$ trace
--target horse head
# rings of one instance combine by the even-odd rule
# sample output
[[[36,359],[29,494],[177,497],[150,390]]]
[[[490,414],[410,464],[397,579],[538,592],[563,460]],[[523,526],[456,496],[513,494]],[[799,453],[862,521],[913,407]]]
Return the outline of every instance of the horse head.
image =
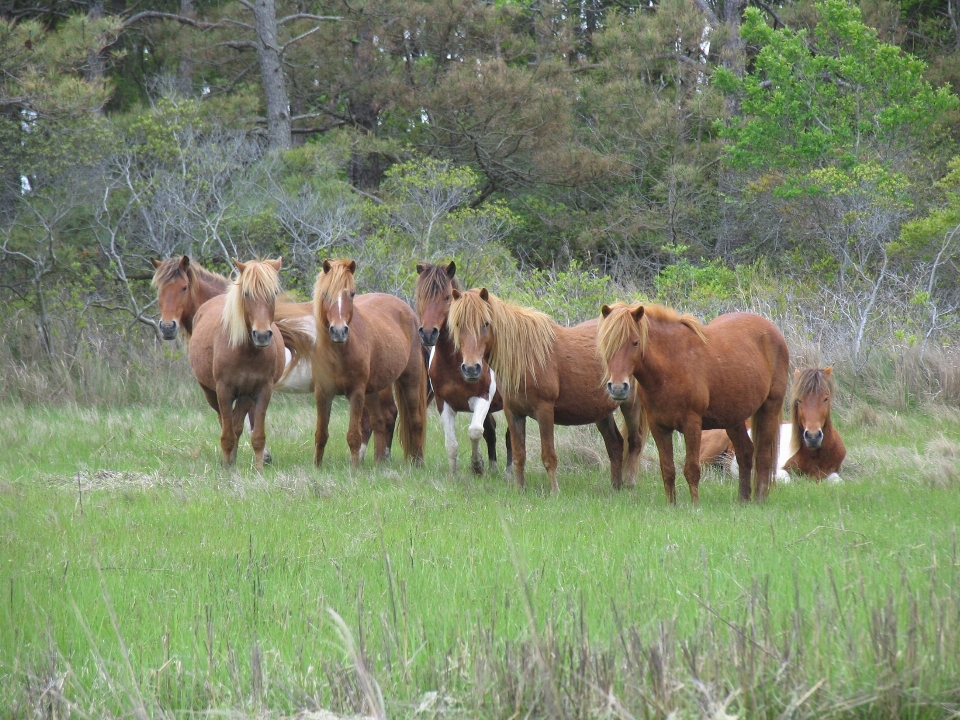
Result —
[[[419,336],[423,347],[432,347],[436,345],[453,301],[452,291],[461,289],[455,279],[456,265],[452,260],[447,266],[419,263],[416,268],[418,275],[414,296],[417,312],[420,318]]]
[[[183,316],[188,310],[193,301],[190,284],[191,274],[189,273],[190,261],[189,257],[185,255],[179,259],[171,258],[162,261],[156,259],[152,261],[155,271],[152,283],[158,292],[158,304],[160,312],[159,330],[164,340],[172,340],[176,338]]]
[[[492,317],[489,294],[486,288],[462,292],[452,289],[452,300],[447,320],[457,349],[462,354],[461,373],[466,381],[475,382],[481,379],[484,360],[488,359],[494,339],[491,323]]]
[[[353,298],[356,294],[354,276],[357,265],[354,260],[325,260],[314,287],[314,312],[318,327],[326,328],[333,343],[340,344],[347,342],[349,332],[349,325],[353,316]]]
[[[644,341],[644,331],[641,323],[645,310],[644,305],[630,306],[617,302],[614,306],[604,305],[601,310],[601,320],[598,327],[598,351],[605,366],[607,378],[606,388],[611,398],[617,402],[623,402],[629,398],[634,371],[642,357]]]
[[[350,329],[349,325],[353,317],[353,292],[345,288],[341,290],[335,303],[325,305],[325,311],[327,322],[327,327],[332,343],[342,344],[347,341]]]
[[[265,348],[271,344],[273,336],[272,326],[274,317],[276,297],[280,291],[278,274],[282,264],[282,257],[275,260],[253,261],[243,264],[234,258],[233,263],[239,274],[228,293],[223,312],[223,325],[229,336],[232,345],[237,346],[245,343],[248,338],[255,348]]]
[[[820,449],[824,439],[824,428],[829,425],[833,391],[832,367],[820,369],[795,370],[792,395],[791,410],[795,431],[806,446],[811,449]]]

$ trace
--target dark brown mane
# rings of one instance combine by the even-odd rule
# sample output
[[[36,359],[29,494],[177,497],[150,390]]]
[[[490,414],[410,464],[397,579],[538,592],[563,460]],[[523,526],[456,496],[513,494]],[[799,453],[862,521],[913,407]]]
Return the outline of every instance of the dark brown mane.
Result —
[[[225,293],[231,282],[225,277],[217,273],[207,270],[194,262],[190,262],[185,271],[181,266],[181,258],[172,257],[163,260],[156,269],[151,283],[153,287],[159,289],[180,278],[186,278],[191,289],[191,293],[195,294],[200,282],[204,281],[221,286]]]
[[[425,264],[425,268],[418,276],[414,293],[414,304],[417,309],[422,312],[423,307],[434,300],[441,299],[451,288],[460,291],[464,289],[456,277],[451,278],[448,274],[446,266]]]
[[[808,368],[801,370],[794,380],[791,395],[791,403],[815,393],[819,394],[826,393],[832,397],[834,393],[834,385],[832,374],[828,374],[823,368]]]

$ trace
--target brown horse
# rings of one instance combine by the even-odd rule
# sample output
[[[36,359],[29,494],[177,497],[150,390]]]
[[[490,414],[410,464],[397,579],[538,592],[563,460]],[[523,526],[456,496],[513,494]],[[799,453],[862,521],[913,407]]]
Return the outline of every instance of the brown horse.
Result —
[[[318,333],[313,354],[313,371],[317,417],[315,444],[315,464],[320,467],[329,435],[329,421],[333,399],[337,395],[347,395],[350,406],[350,417],[347,438],[353,466],[358,466],[361,441],[360,421],[364,408],[369,407],[376,431],[382,423],[379,394],[393,385],[398,402],[401,445],[406,456],[422,466],[426,427],[427,381],[422,352],[417,337],[417,319],[412,309],[397,297],[377,293],[363,296],[363,301],[355,301],[354,275],[356,264],[354,260],[325,261],[314,288],[314,314]],[[381,448],[377,447],[377,458],[382,457]]]
[[[209,300],[196,315],[190,346],[191,365],[209,403],[217,410],[221,424],[221,447],[225,467],[234,465],[244,417],[251,413],[251,441],[254,449],[256,470],[263,471],[265,436],[264,419],[274,386],[284,370],[284,342],[273,320],[276,297],[280,290],[278,273],[281,266],[281,259],[271,261],[240,263],[234,260],[239,275],[226,294]]]
[[[722,315],[704,327],[694,318],[657,305],[625,305],[603,306],[598,339],[600,353],[607,368],[607,390],[614,399],[625,397],[635,377],[659,454],[661,471],[668,502],[676,503],[672,432],[681,431],[686,443],[685,475],[694,504],[699,498],[701,429],[724,428],[733,443],[740,466],[739,498],[744,503],[751,498],[751,469],[756,461],[756,498],[764,501],[777,455],[779,417],[786,391],[789,354],[783,335],[771,322],[757,315],[742,312]],[[756,448],[747,433],[744,423],[750,417],[756,438]]]
[[[454,289],[462,290],[455,278],[456,266],[452,261],[445,266],[422,263],[417,265],[418,277],[414,292],[414,303],[420,318],[419,336],[424,347],[429,349],[428,374],[441,418],[450,472],[456,474],[458,449],[455,424],[456,413],[472,412],[468,433],[472,444],[471,465],[473,472],[478,475],[484,472],[484,464],[479,445],[481,438],[485,440],[491,473],[497,471],[496,422],[492,414],[503,409],[503,399],[497,388],[495,375],[485,362],[478,380],[467,382],[459,369],[464,359],[455,347],[446,323]],[[508,471],[513,464],[508,431],[506,438]]]
[[[161,333],[165,340],[175,340],[179,329],[188,339],[193,330],[195,315],[204,302],[227,292],[232,282],[221,275],[207,270],[185,256],[152,261],[155,269],[152,285],[157,289]],[[278,298],[275,312],[277,324],[284,341],[285,368],[283,374],[274,387],[275,392],[294,394],[313,394],[313,374],[310,366],[316,330],[311,303],[288,303]],[[385,445],[388,456],[398,412],[389,388],[381,397],[381,404],[385,417],[385,435],[377,441]],[[372,430],[372,422],[366,412],[363,419],[364,450]],[[268,449],[265,453],[268,463],[271,455]]]
[[[840,434],[832,424],[830,413],[833,397],[835,393],[831,367],[795,370],[790,402],[791,422],[781,423],[780,446],[777,467],[777,479],[783,482],[790,482],[789,470],[814,477],[817,481],[825,479],[831,482],[842,482],[838,472],[846,453]],[[701,462],[725,465],[724,458],[733,455],[733,449],[726,434],[717,430],[705,430],[703,434],[700,454]],[[730,471],[736,475],[739,466],[733,458],[729,465]]]
[[[463,355],[461,370],[467,381],[478,381],[485,359],[495,372],[503,398],[512,446],[515,480],[520,487],[524,487],[526,418],[531,416],[538,422],[541,440],[541,457],[548,474],[552,493],[560,492],[556,477],[557,459],[554,443],[554,425],[596,424],[603,438],[611,465],[611,483],[617,490],[623,485],[624,441],[612,414],[621,406],[628,433],[627,485],[634,483],[646,428],[642,409],[635,393],[627,392],[622,400],[613,400],[603,389],[603,369],[596,352],[596,320],[571,328],[561,327],[544,313],[503,302],[483,288],[461,293],[455,290],[447,321],[456,347]]]

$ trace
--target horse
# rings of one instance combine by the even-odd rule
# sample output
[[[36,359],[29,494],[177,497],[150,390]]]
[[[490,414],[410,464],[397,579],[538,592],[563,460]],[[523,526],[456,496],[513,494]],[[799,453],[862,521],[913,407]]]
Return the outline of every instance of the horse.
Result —
[[[196,315],[190,342],[190,359],[194,373],[210,404],[217,410],[221,425],[221,445],[224,466],[234,465],[244,417],[251,414],[251,436],[257,472],[263,472],[265,437],[264,419],[274,386],[283,373],[285,361],[283,338],[273,320],[276,298],[280,290],[279,275],[282,259],[243,263],[233,260],[239,274],[225,295],[218,296],[205,303]]]
[[[152,284],[157,290],[160,315],[159,327],[162,337],[167,340],[174,340],[180,331],[189,341],[197,311],[208,300],[226,293],[232,282],[227,278],[204,268],[184,254],[181,258],[153,259],[152,263],[155,269]],[[292,394],[313,394],[313,377],[310,363],[316,331],[311,303],[285,303],[280,295],[276,304],[275,318],[284,342],[285,370],[273,389],[277,392]],[[381,407],[385,415],[385,436],[377,442],[386,445],[388,455],[398,411],[389,390],[381,396]],[[363,418],[364,450],[372,431],[372,422],[366,413]],[[264,455],[270,463],[270,454],[268,449]]]
[[[484,461],[480,451],[480,438],[486,441],[490,472],[497,472],[496,422],[492,414],[503,409],[503,399],[497,388],[495,375],[485,362],[479,379],[468,383],[459,369],[464,359],[455,347],[446,323],[454,289],[463,290],[455,278],[456,266],[452,260],[447,266],[421,263],[416,266],[418,276],[414,292],[414,304],[420,318],[419,335],[422,345],[429,350],[428,375],[441,419],[450,473],[457,473],[458,442],[456,437],[455,418],[458,412],[472,412],[468,433],[472,444],[471,469],[477,475],[484,473]],[[509,430],[506,437],[507,457],[507,471],[512,465]]]
[[[779,417],[786,391],[790,355],[782,334],[770,321],[751,313],[723,314],[704,327],[695,318],[658,305],[603,305],[598,332],[600,354],[607,371],[607,391],[614,400],[627,396],[634,378],[659,454],[661,472],[668,502],[676,504],[672,432],[682,432],[686,445],[684,473],[694,505],[699,501],[701,430],[724,428],[733,444],[740,465],[739,498],[742,503],[751,500],[751,470],[755,460],[756,500],[765,501],[777,453]],[[745,421],[751,417],[757,447],[746,432]]]
[[[347,437],[353,467],[359,467],[361,439],[360,422],[364,408],[369,407],[376,430],[381,423],[380,392],[393,386],[398,403],[401,445],[406,457],[422,466],[426,431],[427,379],[423,356],[417,337],[417,319],[413,310],[399,298],[390,295],[375,293],[356,298],[354,277],[356,262],[352,260],[325,261],[315,283],[313,302],[317,333],[312,366],[317,414],[314,463],[320,468],[329,435],[329,421],[333,399],[337,395],[346,395],[351,409]],[[377,457],[382,457],[378,446]]]
[[[814,477],[818,481],[843,482],[838,472],[847,452],[839,433],[833,425],[830,416],[833,397],[835,393],[831,367],[795,370],[790,399],[790,422],[781,423],[780,442],[776,476],[778,481],[789,482],[791,478],[790,471]],[[700,453],[701,463],[725,464],[721,458],[731,455],[733,450],[726,435],[719,430],[704,430]],[[729,465],[731,473],[737,474],[738,466],[735,457]]]
[[[502,396],[511,440],[515,481],[520,488],[525,487],[525,461],[526,417],[532,417],[538,422],[541,440],[541,457],[550,481],[551,493],[558,493],[556,452],[554,442],[554,425],[596,424],[603,438],[610,461],[612,487],[620,490],[624,479],[624,441],[612,415],[619,405],[624,417],[628,436],[627,485],[634,484],[646,429],[642,408],[635,393],[627,393],[622,399],[614,400],[603,390],[603,369],[596,351],[597,321],[592,320],[571,328],[560,326],[544,313],[505,302],[481,288],[464,292],[454,291],[447,321],[456,348],[463,356],[461,371],[466,381],[479,382],[485,359],[495,373]]]

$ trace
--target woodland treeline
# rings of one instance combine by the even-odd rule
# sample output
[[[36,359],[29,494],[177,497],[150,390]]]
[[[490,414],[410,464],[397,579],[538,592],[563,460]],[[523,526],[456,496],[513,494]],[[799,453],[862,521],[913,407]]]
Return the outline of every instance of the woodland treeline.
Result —
[[[855,361],[877,346],[948,347],[959,336],[960,112],[955,87],[960,76],[960,5],[957,0],[862,1],[633,0],[299,0],[7,0],[0,5],[0,303],[4,334],[3,363],[29,363],[77,354],[91,335],[151,337],[155,329],[150,259],[183,254],[226,273],[230,257],[284,256],[284,285],[308,293],[319,260],[338,255],[358,258],[361,288],[410,295],[416,261],[456,259],[462,279],[544,307],[564,322],[596,314],[600,302],[641,294],[707,315],[731,307],[751,307],[790,325],[795,339],[815,345],[829,339]]]

